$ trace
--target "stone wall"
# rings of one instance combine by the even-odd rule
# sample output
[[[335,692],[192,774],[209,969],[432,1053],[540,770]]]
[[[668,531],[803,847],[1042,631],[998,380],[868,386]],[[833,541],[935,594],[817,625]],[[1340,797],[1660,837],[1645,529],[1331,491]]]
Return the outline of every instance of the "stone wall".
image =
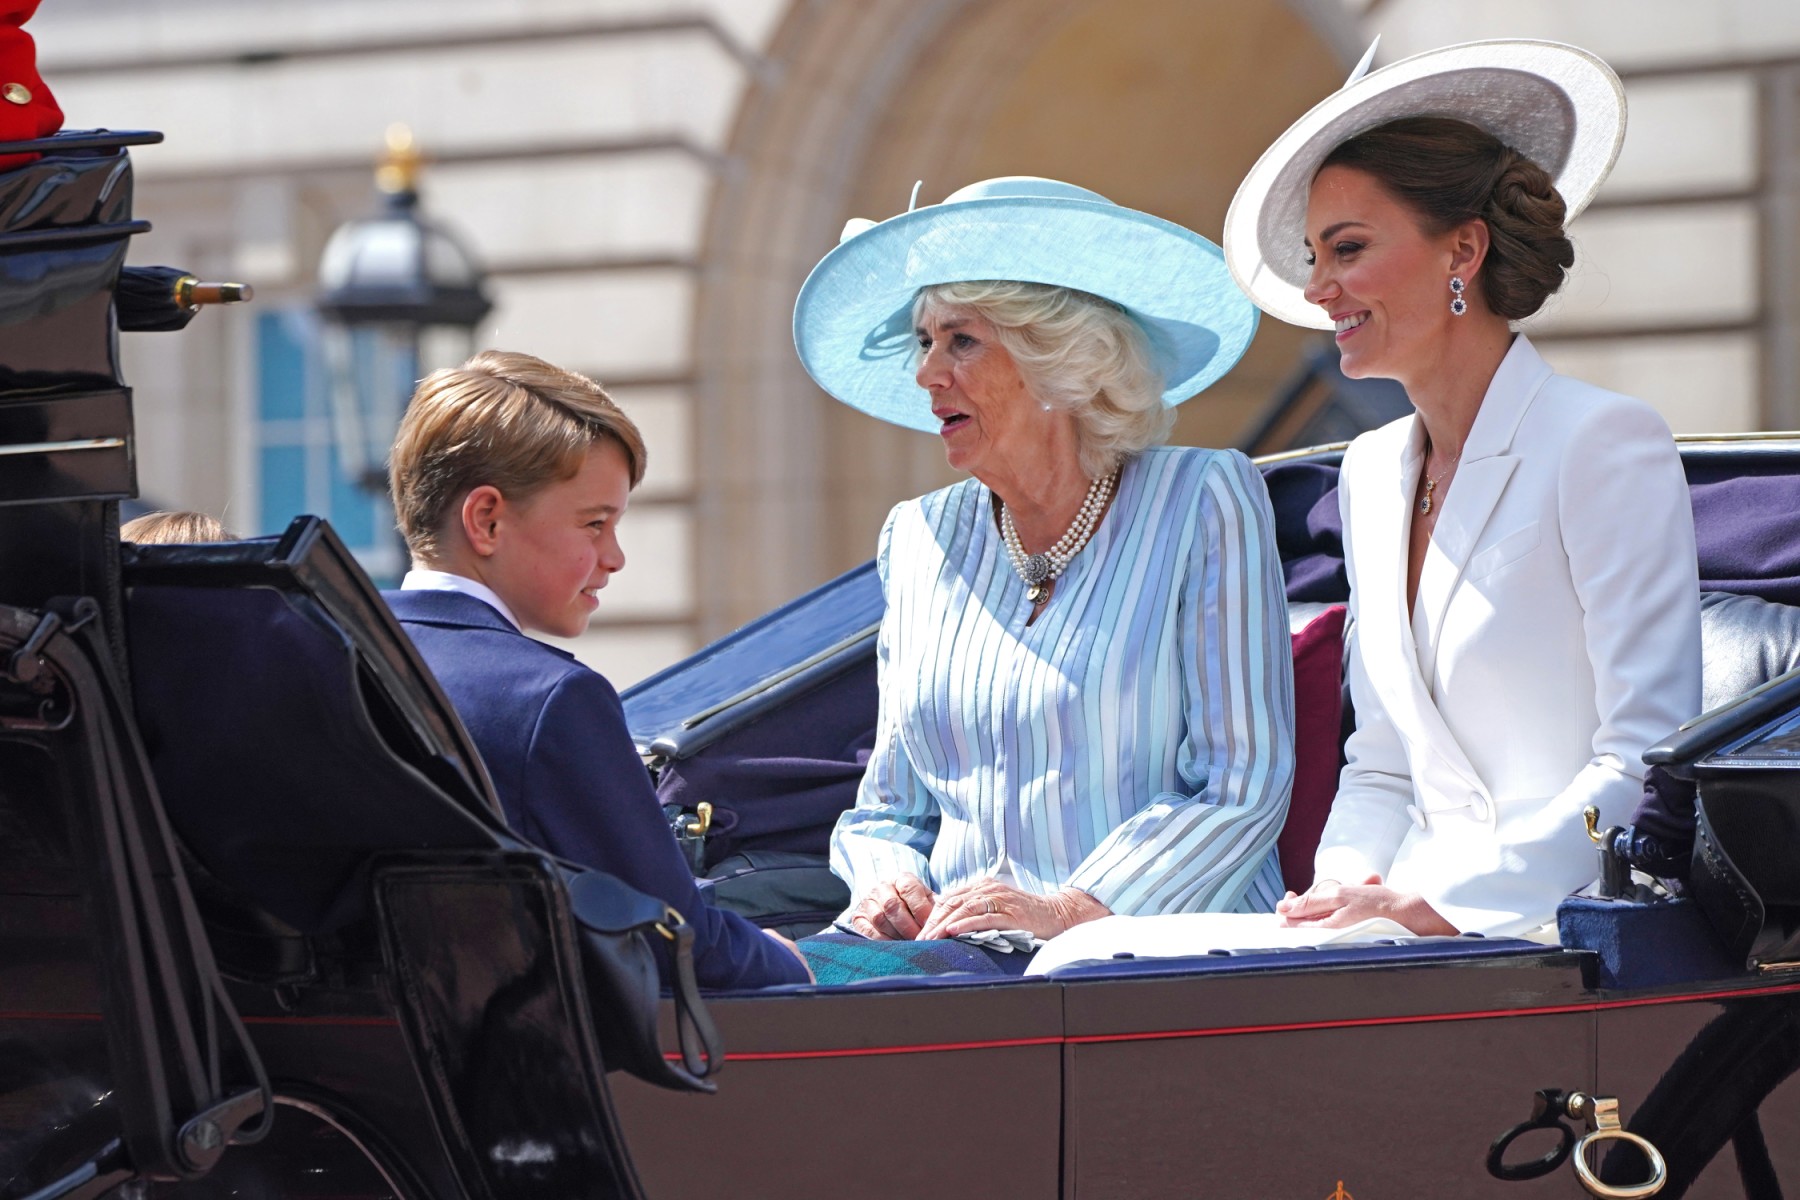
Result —
[[[686,0],[57,0],[30,26],[70,126],[158,127],[168,143],[138,151],[139,211],[157,225],[132,255],[256,284],[252,310],[207,313],[180,337],[127,336],[127,371],[138,389],[141,483],[158,504],[208,509],[249,533],[281,528],[291,513],[258,512],[256,311],[304,310],[324,240],[344,220],[374,211],[370,169],[389,123],[408,123],[431,160],[420,182],[427,211],[459,232],[489,267],[497,308],[480,341],[534,352],[602,379],[647,430],[652,467],[623,530],[629,560],[576,651],[623,685],[867,557],[888,506],[948,479],[935,439],[881,426],[822,397],[795,362],[788,331],[794,292],[849,216],[891,216],[920,178],[927,203],[972,180],[1003,173],[1056,174],[1215,236],[1236,181],[1285,124],[1337,84],[1371,35],[1382,34],[1380,62],[1477,36],[1536,36],[1572,41],[1607,57],[1627,80],[1632,127],[1614,177],[1573,230],[1580,258],[1571,287],[1529,330],[1564,370],[1655,402],[1679,432],[1800,426],[1800,5],[1782,0]],[[1265,320],[1249,358],[1211,394],[1183,408],[1178,440],[1229,444],[1290,370],[1309,335]]]

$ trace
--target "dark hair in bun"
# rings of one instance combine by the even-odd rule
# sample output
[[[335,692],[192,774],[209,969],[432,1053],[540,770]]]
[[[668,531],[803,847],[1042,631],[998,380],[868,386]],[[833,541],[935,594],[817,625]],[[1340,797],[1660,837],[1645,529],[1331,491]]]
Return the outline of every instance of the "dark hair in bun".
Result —
[[[1344,166],[1367,173],[1420,215],[1435,232],[1442,232],[1478,216],[1490,230],[1490,248],[1479,275],[1480,293],[1491,311],[1512,321],[1533,315],[1564,282],[1566,269],[1574,262],[1573,246],[1564,233],[1566,206],[1547,172],[1538,164],[1472,124],[1444,117],[1409,117],[1376,126],[1338,145],[1320,166]]]

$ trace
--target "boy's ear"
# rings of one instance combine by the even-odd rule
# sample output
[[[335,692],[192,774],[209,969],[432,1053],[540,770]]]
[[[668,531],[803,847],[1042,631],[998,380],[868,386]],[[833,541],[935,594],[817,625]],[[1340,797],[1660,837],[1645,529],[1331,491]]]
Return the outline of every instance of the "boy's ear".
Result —
[[[476,555],[483,557],[491,556],[497,548],[499,523],[506,502],[503,494],[491,485],[482,485],[470,491],[464,498],[460,508],[460,519],[463,536]]]

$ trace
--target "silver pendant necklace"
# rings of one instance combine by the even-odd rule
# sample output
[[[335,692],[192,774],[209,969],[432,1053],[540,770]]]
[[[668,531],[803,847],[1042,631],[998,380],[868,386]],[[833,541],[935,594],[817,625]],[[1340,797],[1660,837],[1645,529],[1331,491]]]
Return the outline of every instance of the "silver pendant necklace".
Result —
[[[1069,563],[1091,539],[1118,478],[1118,471],[1092,481],[1085,499],[1068,530],[1052,547],[1042,553],[1028,554],[1024,549],[1013,522],[1011,511],[1002,501],[1000,519],[1003,542],[1013,570],[1027,586],[1027,598],[1034,606],[1047,600],[1056,580],[1066,569]]]

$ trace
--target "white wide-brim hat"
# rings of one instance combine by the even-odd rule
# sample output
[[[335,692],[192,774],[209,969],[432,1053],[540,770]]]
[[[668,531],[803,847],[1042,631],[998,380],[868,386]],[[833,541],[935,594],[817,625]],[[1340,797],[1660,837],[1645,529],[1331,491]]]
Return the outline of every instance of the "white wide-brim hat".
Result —
[[[794,338],[800,360],[813,379],[836,399],[879,418],[912,429],[935,433],[940,426],[915,378],[912,305],[919,288],[953,282],[1008,281],[1057,285],[1098,295],[1125,308],[1147,332],[1164,384],[1163,402],[1174,406],[1202,391],[1235,365],[1251,343],[1259,318],[1256,309],[1233,284],[1219,246],[1179,225],[1117,204],[1078,186],[1034,177],[1006,177],[969,185],[936,204],[878,222],[851,221],[840,244],[819,261],[799,291],[794,317]]]
[[[1223,232],[1224,251],[1234,279],[1260,308],[1287,323],[1321,329],[1333,328],[1328,314],[1302,296],[1311,270],[1305,263],[1304,224],[1312,179],[1329,153],[1347,140],[1378,125],[1404,117],[1437,116],[1453,118],[1478,126],[1543,167],[1551,176],[1572,220],[1591,200],[1615,162],[1626,131],[1626,101],[1620,79],[1602,59],[1573,46],[1536,40],[1495,40],[1462,44],[1426,52],[1359,76],[1306,113],[1269,147],[1242,182],[1228,211]]]

